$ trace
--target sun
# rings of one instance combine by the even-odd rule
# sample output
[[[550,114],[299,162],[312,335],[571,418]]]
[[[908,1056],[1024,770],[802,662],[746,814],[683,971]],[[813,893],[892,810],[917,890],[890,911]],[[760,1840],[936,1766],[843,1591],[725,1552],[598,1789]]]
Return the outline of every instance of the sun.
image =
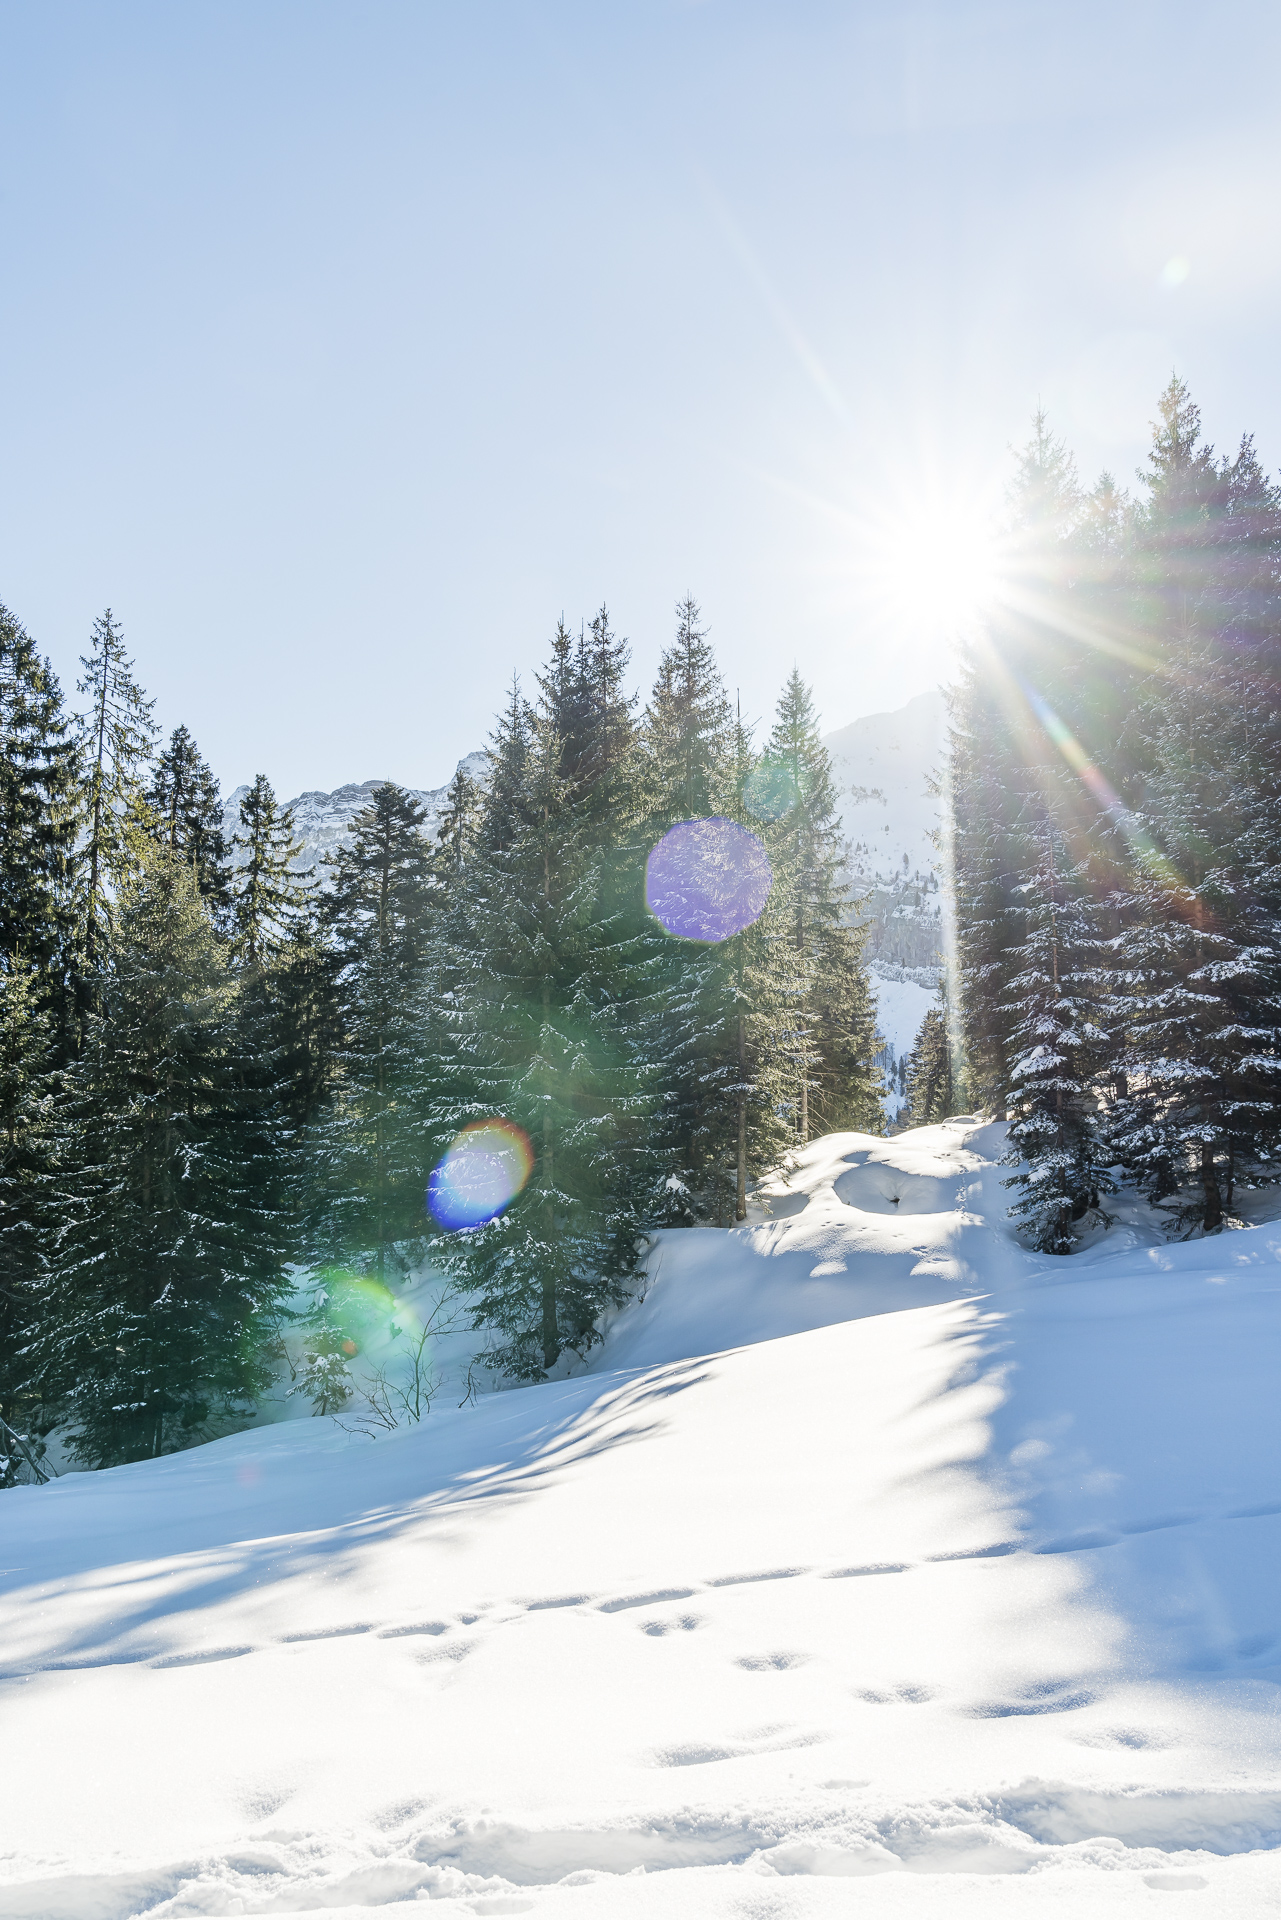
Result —
[[[870,589],[886,620],[904,638],[936,643],[962,639],[1000,595],[1001,549],[992,518],[979,500],[955,496],[911,503],[899,510],[879,512],[867,532],[866,569]]]

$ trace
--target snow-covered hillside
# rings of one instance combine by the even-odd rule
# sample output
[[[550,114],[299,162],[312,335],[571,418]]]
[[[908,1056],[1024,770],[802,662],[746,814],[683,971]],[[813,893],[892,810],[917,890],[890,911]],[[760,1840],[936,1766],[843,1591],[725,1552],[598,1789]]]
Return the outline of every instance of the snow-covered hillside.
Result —
[[[419,1900],[441,1915],[528,1914],[559,1920],[882,1914],[1120,1915],[1184,1892],[1187,1912],[1242,1919],[1276,1913],[1281,1832],[1281,1493],[1277,1488],[1281,1230],[1274,1224],[1171,1247],[1133,1224],[1060,1261],[1023,1253],[1005,1228],[1001,1129],[957,1122],[888,1140],[830,1135],[764,1197],[774,1216],[739,1230],[668,1232],[653,1253],[646,1297],[617,1315],[585,1374],[434,1413],[419,1427],[371,1441],[319,1420],[255,1431],[172,1458],[0,1495],[4,1547],[1,1914],[31,1920],[297,1912],[364,1914]]]
[[[892,883],[903,871],[928,873],[938,857],[933,838],[938,826],[938,800],[927,789],[927,781],[940,770],[945,745],[946,713],[942,692],[921,693],[896,711],[869,715],[825,736],[841,804],[842,829],[851,846],[851,875],[866,885]]]
[[[373,793],[382,782],[373,780],[347,785],[328,793],[313,791],[303,793],[287,803],[302,847],[291,865],[295,871],[309,872],[323,857],[349,838],[356,815],[369,804]],[[425,830],[431,837],[435,834],[448,792],[448,784],[434,790],[411,790],[413,799],[426,808]],[[250,787],[242,784],[229,795],[223,809],[223,832],[230,847],[239,828],[239,808]],[[457,764],[476,780],[482,778],[487,764],[486,755],[479,751],[467,755]],[[238,849],[232,852],[237,863],[246,856]]]
[[[941,879],[936,838],[940,822],[939,799],[931,787],[944,766],[947,715],[942,693],[921,694],[896,711],[868,715],[824,738],[831,757],[847,848],[846,872],[868,928],[868,958],[878,1005],[878,1025],[887,1047],[883,1065],[891,1076],[898,1061],[910,1052],[926,1012],[935,1000],[943,944]],[[886,1103],[891,1118],[899,1110],[900,1097],[891,1090]]]

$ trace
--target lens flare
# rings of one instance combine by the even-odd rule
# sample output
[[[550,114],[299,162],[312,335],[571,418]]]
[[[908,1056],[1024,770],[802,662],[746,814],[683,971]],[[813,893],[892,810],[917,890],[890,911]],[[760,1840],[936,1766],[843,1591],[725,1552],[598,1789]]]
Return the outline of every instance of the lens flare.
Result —
[[[785,760],[767,755],[747,777],[743,787],[743,801],[748,811],[757,819],[770,822],[779,819],[793,807],[800,797],[798,782],[792,769]]]
[[[427,1191],[427,1206],[438,1224],[451,1232],[478,1227],[502,1214],[523,1188],[531,1174],[535,1157],[527,1134],[506,1118],[495,1117],[472,1123],[457,1136],[431,1174]]]
[[[646,904],[668,933],[679,938],[709,944],[719,943],[753,924],[764,909],[772,883],[772,868],[764,846],[751,831],[724,817],[682,821],[671,828],[649,854],[646,869]]]

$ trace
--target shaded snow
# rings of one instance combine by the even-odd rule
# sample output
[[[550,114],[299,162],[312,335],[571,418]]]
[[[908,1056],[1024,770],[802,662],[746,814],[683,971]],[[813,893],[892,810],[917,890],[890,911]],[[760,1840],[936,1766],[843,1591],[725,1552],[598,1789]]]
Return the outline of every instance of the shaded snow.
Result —
[[[422,1899],[441,1915],[678,1916],[1126,1914],[1179,1891],[1190,1914],[1275,1914],[1281,1817],[1281,1503],[1276,1402],[1281,1230],[1275,1223],[1173,1246],[1134,1219],[1067,1261],[1028,1255],[1005,1230],[1001,1128],[951,1123],[898,1136],[829,1135],[757,1196],[763,1217],[734,1233],[698,1229],[659,1236],[644,1298],[615,1316],[585,1373],[435,1413],[419,1428],[370,1442],[317,1419],[257,1431],[163,1460],[5,1495],[0,1916],[369,1912]]]

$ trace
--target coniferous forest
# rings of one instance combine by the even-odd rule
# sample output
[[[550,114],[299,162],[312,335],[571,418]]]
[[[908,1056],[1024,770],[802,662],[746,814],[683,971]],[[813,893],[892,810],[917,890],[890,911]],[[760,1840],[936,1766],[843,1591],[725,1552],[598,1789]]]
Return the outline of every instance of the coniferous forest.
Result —
[[[1231,455],[1215,455],[1187,387],[1175,377],[1162,396],[1148,461],[1132,494],[1105,473],[1091,491],[1081,486],[1071,454],[1041,416],[1018,464],[1001,593],[953,691],[951,773],[956,931],[955,1097],[1007,1118],[1020,1171],[1011,1177],[1013,1212],[1042,1250],[1065,1254],[1121,1181],[1132,1182],[1177,1233],[1218,1230],[1242,1190],[1275,1180],[1281,1143],[1281,494],[1246,436]]]
[[[333,856],[300,875],[293,820],[259,774],[228,845],[218,784],[185,725],[162,744],[115,618],[97,620],[71,701],[15,615],[0,610],[0,1358],[4,1485],[34,1471],[55,1428],[80,1464],[109,1465],[190,1445],[247,1415],[282,1360],[285,1330],[304,1325],[300,1390],[323,1413],[343,1401],[347,1343],[334,1316],[298,1308],[298,1275],[365,1275],[391,1286],[428,1262],[452,1284],[506,1378],[530,1382],[593,1345],[601,1315],[627,1298],[653,1229],[742,1222],[752,1185],[818,1132],[883,1129],[875,1022],[857,907],[843,883],[838,802],[806,683],[794,669],[761,739],[731,703],[694,601],[685,600],[647,701],[630,689],[628,648],[603,610],[575,636],[561,622],[530,692],[514,680],[497,713],[481,782],[459,769],[434,836],[411,793],[384,783]],[[1206,446],[1188,389],[1171,380],[1137,490],[1081,485],[1070,452],[1039,415],[1012,485],[999,589],[953,685],[942,865],[957,937],[941,1004],[927,1015],[905,1074],[909,1126],[972,1108],[1009,1120],[1012,1219],[1039,1250],[1067,1254],[1128,1182],[1180,1233],[1218,1230],[1242,1191],[1274,1180],[1281,1149],[1281,495],[1247,438],[1227,457]],[[748,827],[767,851],[774,880],[759,918],[719,943],[672,937],[646,905],[646,859],[674,823],[716,817]],[[498,1115],[528,1141],[533,1170],[510,1207],[469,1232],[442,1230],[424,1203],[431,1172],[463,1130]]]
[[[218,783],[185,725],[162,744],[115,617],[96,621],[73,703],[14,614],[0,610],[0,1402],[5,1484],[32,1473],[55,1427],[78,1463],[101,1467],[187,1446],[248,1415],[280,1360],[301,1273],[368,1275],[391,1285],[429,1259],[456,1284],[502,1373],[528,1381],[591,1344],[601,1312],[622,1300],[654,1227],[743,1220],[749,1186],[810,1135],[837,1127],[881,1128],[874,1016],[856,919],[843,886],[836,800],[808,689],[793,670],[767,738],[756,741],[729,699],[694,601],[686,599],[647,703],[628,688],[629,650],[602,612],[576,636],[560,624],[531,695],[514,682],[496,718],[483,782],[458,772],[434,838],[411,794],[389,782],[376,790],[349,840],[312,875],[294,872],[294,822],[259,774],[227,845]],[[761,917],[719,945],[672,938],[645,905],[645,859],[673,822],[713,816],[745,823],[767,848],[774,881]],[[423,1204],[431,1169],[464,1127],[497,1114],[527,1135],[534,1162],[525,1188],[501,1216],[466,1234],[440,1231]],[[308,1321],[300,1387],[323,1412],[343,1398],[344,1339],[331,1314]]]

